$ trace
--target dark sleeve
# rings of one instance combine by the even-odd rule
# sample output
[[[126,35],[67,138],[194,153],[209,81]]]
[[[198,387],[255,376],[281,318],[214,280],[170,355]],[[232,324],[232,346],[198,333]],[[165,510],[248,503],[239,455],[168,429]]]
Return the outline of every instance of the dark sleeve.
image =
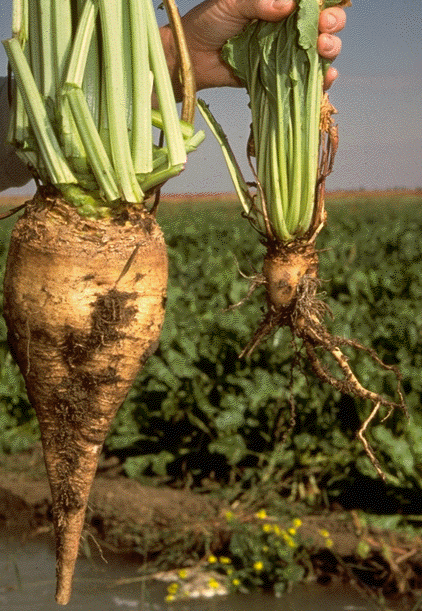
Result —
[[[9,122],[9,108],[7,90],[7,78],[0,76],[0,191],[14,187],[18,187],[23,185],[30,181],[31,175],[25,164],[16,154],[12,146],[6,143],[6,139]]]

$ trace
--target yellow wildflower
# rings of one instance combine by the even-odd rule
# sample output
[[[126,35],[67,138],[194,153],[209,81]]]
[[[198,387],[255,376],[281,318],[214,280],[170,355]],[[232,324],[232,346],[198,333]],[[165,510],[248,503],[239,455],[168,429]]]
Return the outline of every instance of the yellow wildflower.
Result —
[[[330,538],[326,538],[325,543],[326,547],[331,548],[333,545],[333,540]]]
[[[179,578],[184,579],[186,579],[188,574],[186,569],[180,569],[178,572],[178,574]]]
[[[217,562],[217,558],[213,555],[210,555],[208,558],[208,562],[211,564],[213,564]]]
[[[253,566],[254,570],[257,572],[263,571],[264,565],[262,561],[256,561]]]
[[[177,582],[173,582],[167,587],[167,591],[170,595],[174,595],[177,591],[179,589],[179,585]]]
[[[268,523],[266,523],[262,525],[262,528],[263,532],[268,533],[270,533],[273,529],[272,525]]]
[[[219,558],[219,562],[222,564],[229,564],[231,563],[231,559],[229,557],[221,556]]]
[[[217,580],[213,578],[212,578],[208,581],[208,585],[210,588],[217,589],[221,586]]]
[[[169,602],[167,603],[174,601],[175,599],[174,595],[167,595],[165,598],[165,602]]]
[[[280,536],[282,532],[281,528],[277,525],[274,525],[273,528],[273,530],[276,535],[276,536]]]
[[[292,548],[296,548],[297,546],[296,542],[294,540],[286,531],[282,531],[282,533],[281,533],[284,540],[287,545]]]
[[[234,512],[228,511],[225,512],[225,517],[228,522],[232,521],[234,516],[233,513]]]
[[[234,578],[232,581],[232,584],[237,587],[238,586],[239,586],[241,582],[240,581],[238,578]]]
[[[302,525],[302,523],[301,519],[297,518],[296,517],[293,521],[293,527],[297,529],[298,528]]]
[[[259,519],[266,519],[268,517],[266,513],[265,509],[262,509],[255,513],[255,517],[257,517]]]
[[[288,532],[289,534],[294,536],[295,535],[297,531],[295,530],[297,529],[292,527],[288,529]]]
[[[325,529],[321,529],[318,531],[321,536],[325,538],[329,538],[330,537],[330,533]]]

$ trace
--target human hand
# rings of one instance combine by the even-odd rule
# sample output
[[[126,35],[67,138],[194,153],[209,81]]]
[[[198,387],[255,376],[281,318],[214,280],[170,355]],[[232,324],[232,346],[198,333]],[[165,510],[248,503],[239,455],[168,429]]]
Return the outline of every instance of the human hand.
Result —
[[[294,9],[296,5],[293,0],[205,0],[186,14],[182,19],[186,39],[195,71],[197,89],[226,86],[243,86],[220,57],[222,47],[228,39],[239,33],[251,19],[260,19],[268,21],[276,21],[286,18]],[[344,28],[346,21],[345,11],[338,7],[332,7],[321,12],[319,25],[320,31],[318,42],[318,48],[320,55],[332,61],[341,51],[341,41],[335,34]],[[170,71],[175,77],[178,71],[177,56],[170,28],[166,26],[161,31]],[[327,90],[338,76],[337,70],[330,66],[325,77],[324,86]],[[173,78],[177,97],[181,96],[177,90],[177,78]]]

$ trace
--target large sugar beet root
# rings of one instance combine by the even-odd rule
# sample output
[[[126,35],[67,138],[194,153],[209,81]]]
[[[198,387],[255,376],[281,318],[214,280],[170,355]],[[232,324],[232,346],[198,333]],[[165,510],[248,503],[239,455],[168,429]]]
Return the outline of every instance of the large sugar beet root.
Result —
[[[116,219],[87,220],[79,216],[74,208],[57,198],[44,199],[37,195],[13,230],[5,276],[4,297],[4,315],[8,326],[10,347],[25,379],[29,398],[36,411],[40,424],[45,460],[52,492],[57,555],[57,603],[66,604],[70,598],[74,568],[90,489],[103,443],[113,417],[125,398],[138,372],[157,342],[163,322],[167,280],[167,255],[162,233],[154,219],[144,211],[130,210]]]

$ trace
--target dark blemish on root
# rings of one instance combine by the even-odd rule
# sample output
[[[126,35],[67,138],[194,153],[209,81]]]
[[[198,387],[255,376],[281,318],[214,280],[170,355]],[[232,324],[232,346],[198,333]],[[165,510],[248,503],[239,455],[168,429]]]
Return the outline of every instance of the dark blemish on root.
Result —
[[[81,509],[84,505],[74,482],[74,475],[80,467],[79,447],[81,440],[93,445],[102,445],[110,423],[105,422],[104,413],[96,407],[102,387],[115,385],[121,381],[114,367],[108,367],[93,374],[91,364],[96,362],[96,353],[124,337],[124,328],[129,325],[136,313],[136,308],[126,304],[137,295],[133,293],[125,293],[112,289],[104,295],[99,295],[93,305],[90,331],[85,334],[69,326],[64,329],[64,341],[59,350],[68,371],[54,391],[53,401],[54,407],[54,420],[62,424],[47,441],[59,458],[55,467],[58,490],[56,508],[58,513]]]
[[[121,381],[113,366],[95,374],[75,369],[69,377],[63,379],[54,392],[55,406],[55,417],[62,422],[67,431],[73,430],[78,432],[87,440],[94,444],[102,443],[104,436],[104,427],[94,426],[103,416],[102,412],[95,408],[100,387],[114,385]]]
[[[65,338],[61,351],[61,355],[69,370],[73,369],[91,361],[95,352],[104,346],[109,345],[124,337],[124,333],[117,328],[127,326],[136,314],[136,308],[127,305],[127,301],[136,297],[136,293],[128,293],[120,292],[113,288],[104,295],[99,295],[93,305],[91,329],[88,334],[83,334],[69,326],[65,327]]]
[[[136,312],[136,308],[126,305],[127,301],[136,297],[137,293],[128,293],[120,292],[115,289],[111,289],[107,294],[98,297],[94,305],[94,310],[92,316],[92,325],[91,336],[98,341],[109,343],[114,341],[123,336],[115,330],[118,325],[125,326],[129,324],[134,317]]]
[[[114,368],[110,367],[100,373],[94,374],[76,369],[68,378],[62,379],[61,384],[54,390],[54,420],[63,424],[49,438],[46,442],[50,447],[54,448],[54,452],[58,459],[55,465],[58,493],[57,507],[64,512],[83,508],[84,503],[73,483],[74,477],[80,466],[80,455],[78,448],[81,439],[93,445],[102,445],[108,426],[97,424],[103,421],[104,414],[99,410],[95,408],[100,386],[117,384],[120,380]]]
[[[89,274],[83,277],[83,281],[87,281],[92,280],[96,277],[95,276],[94,274]]]
[[[32,327],[31,330],[31,337],[37,344],[41,344],[49,347],[53,347],[57,345],[56,338],[51,334],[44,328]]]
[[[288,297],[289,295],[293,295],[295,289],[297,285],[298,284],[293,284],[289,279],[287,275],[287,279],[281,279],[277,282],[275,287],[278,292],[285,297]],[[298,274],[298,279],[300,276],[300,274]]]
[[[54,483],[52,489],[55,493],[54,497],[54,509],[56,529],[60,523],[60,515],[71,510],[77,511],[84,507],[84,503],[83,498],[73,486],[71,482],[72,475],[78,470],[80,462],[79,452],[76,450],[77,446],[76,431],[72,428],[67,427],[64,422],[63,426],[54,431],[44,442],[46,446],[52,448],[56,458],[53,468],[52,480]],[[56,407],[61,411],[57,403]]]
[[[118,278],[116,282],[116,286],[120,281],[128,272],[129,271],[132,264],[141,245],[140,241],[135,247],[132,252],[123,268],[121,273]]]

